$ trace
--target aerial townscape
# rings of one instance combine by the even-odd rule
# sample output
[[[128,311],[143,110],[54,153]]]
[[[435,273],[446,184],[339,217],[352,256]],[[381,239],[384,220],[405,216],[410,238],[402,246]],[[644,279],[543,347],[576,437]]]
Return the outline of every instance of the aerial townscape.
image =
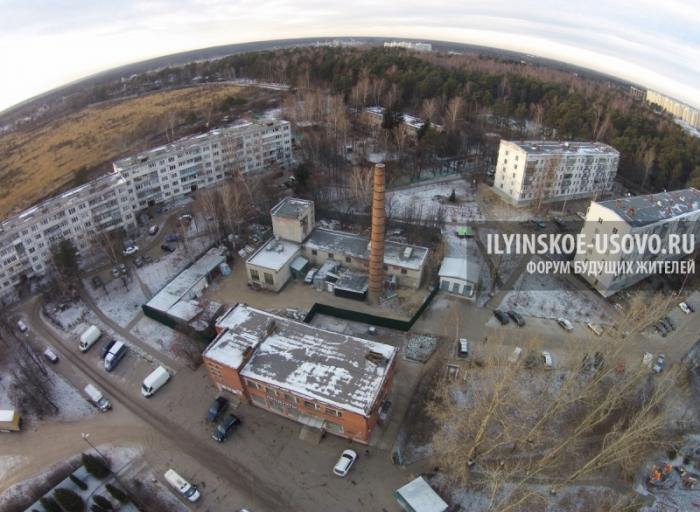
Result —
[[[700,122],[696,108],[630,80],[524,53],[424,39],[339,37],[283,40],[206,48],[123,66],[51,90],[0,111],[0,512],[204,511],[209,512],[447,512],[689,511],[700,509],[700,280],[694,274],[700,244]]]

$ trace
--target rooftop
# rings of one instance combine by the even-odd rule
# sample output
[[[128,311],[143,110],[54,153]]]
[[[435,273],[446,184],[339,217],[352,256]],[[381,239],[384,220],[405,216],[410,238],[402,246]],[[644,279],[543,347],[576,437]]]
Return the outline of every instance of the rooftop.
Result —
[[[304,246],[314,249],[320,249],[330,253],[346,255],[369,260],[369,239],[363,236],[345,232],[332,230],[316,227],[311,233]],[[385,245],[384,260],[385,264],[397,266],[413,270],[418,270],[424,265],[428,252],[428,248],[394,242],[386,241]]]
[[[700,191],[692,188],[640,196],[634,196],[599,202],[597,204],[613,211],[625,221],[632,226],[638,227],[700,211]]]
[[[286,265],[300,250],[300,244],[282,239],[278,239],[272,238],[260,247],[247,261],[247,263],[275,271],[278,271]]]
[[[588,155],[592,156],[601,155],[619,155],[619,152],[609,145],[597,142],[579,141],[504,141],[518,146],[529,154],[534,155],[568,154],[573,155]]]
[[[230,310],[219,320],[218,327],[229,329],[213,341],[204,354],[207,358],[228,366],[237,367],[250,355],[240,374],[246,377],[288,390],[297,395],[335,407],[367,416],[375,404],[398,350],[392,346],[324,330],[240,304]]]
[[[301,217],[304,213],[313,208],[313,202],[311,201],[296,198],[286,197],[271,209],[271,216],[285,217],[297,219]]]
[[[448,509],[448,505],[432,488],[423,477],[419,477],[395,491],[395,495],[400,503],[408,505],[410,509],[416,512],[443,512]]]
[[[474,282],[478,281],[480,270],[480,265],[473,262],[469,262],[468,258],[463,258],[445,257],[442,262],[439,272],[439,277],[445,277],[464,280],[465,281]]]

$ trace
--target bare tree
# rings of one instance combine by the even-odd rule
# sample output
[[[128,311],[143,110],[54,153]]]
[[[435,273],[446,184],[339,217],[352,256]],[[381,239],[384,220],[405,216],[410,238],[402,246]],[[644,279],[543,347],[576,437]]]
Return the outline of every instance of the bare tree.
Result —
[[[446,117],[448,126],[450,130],[454,130],[461,115],[463,107],[464,101],[461,96],[455,96],[448,101],[446,109]]]

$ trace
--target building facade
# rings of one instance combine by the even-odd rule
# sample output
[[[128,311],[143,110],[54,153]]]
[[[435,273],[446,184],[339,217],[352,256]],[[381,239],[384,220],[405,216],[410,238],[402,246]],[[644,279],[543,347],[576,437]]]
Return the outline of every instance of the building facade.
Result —
[[[648,90],[646,92],[646,102],[656,105],[692,126],[696,128],[700,129],[700,110],[678,101],[674,99],[654,91]]]
[[[626,255],[623,251],[605,250],[593,243],[597,236],[610,238],[613,234],[621,238],[640,239],[644,236],[657,235],[661,241],[661,247],[668,247],[669,236],[673,234],[694,234],[696,249],[700,243],[700,191],[691,188],[677,191],[641,196],[636,196],[600,202],[592,202],[589,206],[581,233],[589,245],[584,254],[577,254],[574,259],[589,265],[593,262],[612,265],[608,269],[600,268],[596,271],[580,274],[584,279],[603,296],[607,297],[640,281],[651,274],[636,271],[636,266],[629,272],[622,268],[614,272],[610,271],[613,265],[617,268],[621,263],[643,261],[668,261],[681,258],[681,255],[648,251],[640,252],[639,247],[636,243]]]
[[[217,323],[218,335],[206,349],[203,358],[211,379],[220,390],[235,394],[243,401],[311,427],[362,443],[368,443],[372,432],[378,421],[379,410],[388,393],[393,378],[398,349],[392,346],[324,330],[243,305],[238,304],[222,315]]]
[[[501,140],[499,150],[493,189],[505,201],[516,206],[537,205],[541,203],[591,197],[595,197],[611,190],[617,171],[619,160],[619,152],[606,144],[594,142],[510,141]]]

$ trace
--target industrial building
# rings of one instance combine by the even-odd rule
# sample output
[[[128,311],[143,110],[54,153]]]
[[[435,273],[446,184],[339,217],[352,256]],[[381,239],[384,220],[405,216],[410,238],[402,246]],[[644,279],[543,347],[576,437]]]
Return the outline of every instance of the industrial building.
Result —
[[[220,390],[235,394],[243,401],[291,419],[309,427],[324,431],[362,443],[368,443],[372,432],[377,423],[380,407],[387,395],[393,377],[398,349],[392,346],[334,332],[327,331],[238,303],[221,316],[216,325],[218,335],[206,349],[203,358],[211,379]]]
[[[619,152],[608,145],[596,142],[515,141],[501,140],[495,172],[493,190],[505,201],[515,206],[538,205],[542,203],[592,197],[596,197],[611,190],[617,171],[619,160]]]
[[[599,253],[594,242],[595,236],[608,237],[615,235],[621,238],[628,236],[658,235],[665,244],[671,234],[694,234],[695,249],[700,242],[700,191],[690,188],[676,191],[640,196],[635,196],[599,202],[592,201],[587,212],[581,233],[589,245],[585,253],[576,255],[575,260],[588,264],[590,262],[607,262],[611,265],[621,262],[652,261],[669,261],[682,257],[674,254],[654,252],[639,253],[639,245],[632,245],[632,251],[626,254],[622,251],[607,250]],[[602,295],[607,297],[646,278],[649,274],[638,272],[612,272],[601,268],[598,272],[589,272],[580,275],[587,281]]]

